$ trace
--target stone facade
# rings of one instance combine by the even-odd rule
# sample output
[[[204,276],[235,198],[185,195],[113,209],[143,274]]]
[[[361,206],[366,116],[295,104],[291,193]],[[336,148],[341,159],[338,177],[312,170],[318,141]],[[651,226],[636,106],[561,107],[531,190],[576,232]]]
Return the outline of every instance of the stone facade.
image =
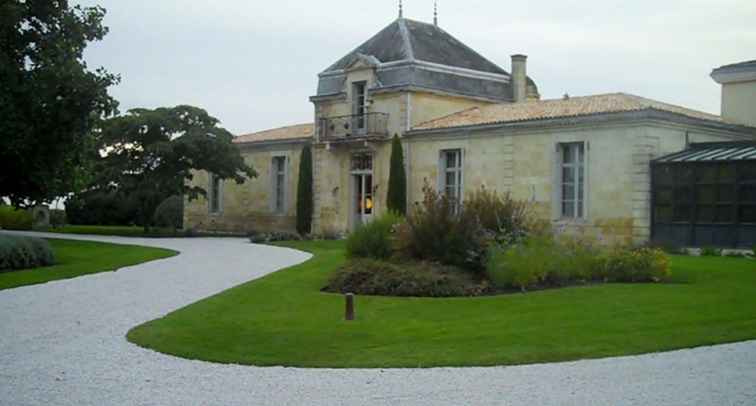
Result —
[[[242,136],[236,139],[244,157],[260,175],[242,185],[223,183],[220,212],[210,213],[207,199],[186,202],[184,225],[201,230],[246,232],[250,231],[295,230],[295,200],[301,150],[306,143],[313,147],[314,204],[313,233],[320,234],[348,233],[360,224],[384,213],[389,173],[391,136],[399,135],[405,150],[408,205],[421,200],[424,183],[442,190],[442,151],[458,150],[462,157],[461,174],[462,198],[483,187],[529,201],[539,217],[550,222],[557,231],[590,235],[607,243],[643,244],[650,237],[651,159],[684,149],[692,142],[756,139],[756,128],[726,123],[720,117],[630,95],[614,94],[540,101],[533,81],[526,76],[525,56],[515,54],[516,78],[480,62],[487,72],[415,61],[410,45],[405,41],[407,60],[386,62],[356,51],[319,76],[318,94],[310,98],[314,105],[314,125],[289,127]],[[566,145],[579,145],[582,150],[582,215],[563,217],[562,148]],[[428,76],[438,71],[445,75],[438,86],[423,87],[407,77],[407,86],[386,86],[385,80],[400,80],[393,76],[398,68],[407,69],[406,64],[424,69]],[[273,199],[276,177],[271,174],[275,157],[286,157],[286,209],[277,211]],[[517,89],[515,103],[507,90],[496,101],[491,97],[492,89],[508,89],[512,83]],[[193,183],[209,187],[210,179],[206,173],[197,173]],[[359,48],[385,54],[372,40]],[[469,80],[478,82],[468,92],[458,91]],[[382,119],[377,127],[366,124],[376,114]],[[371,157],[369,168],[361,161],[367,154]],[[414,30],[420,23],[414,22],[407,27]]]
[[[223,181],[221,187],[220,210],[216,213],[210,213],[208,198],[201,198],[185,202],[184,219],[185,228],[206,231],[244,233],[252,231],[294,231],[296,218],[296,190],[301,153],[304,143],[300,141],[241,147],[245,162],[252,165],[259,175],[240,185],[232,181]],[[286,182],[283,211],[275,210],[273,199],[272,173],[273,169],[272,163],[274,157],[284,157],[286,161]],[[210,178],[207,172],[196,172],[192,182],[210,191]]]

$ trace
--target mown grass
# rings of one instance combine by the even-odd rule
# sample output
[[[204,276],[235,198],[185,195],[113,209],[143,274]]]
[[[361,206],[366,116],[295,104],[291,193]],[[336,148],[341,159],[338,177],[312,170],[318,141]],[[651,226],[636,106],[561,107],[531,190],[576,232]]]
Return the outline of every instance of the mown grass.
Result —
[[[56,280],[72,278],[83,275],[115,270],[120,268],[158,259],[174,256],[177,252],[165,249],[128,245],[113,244],[89,241],[82,241],[58,239],[48,239],[56,257],[56,264],[51,266],[0,273],[0,290],[22,286],[43,283]]]
[[[743,258],[672,257],[672,281],[662,284],[606,284],[486,297],[437,299],[425,298],[356,297],[356,321],[343,321],[344,298],[339,295],[320,292],[328,277],[345,259],[343,242],[291,242],[285,245],[315,253],[314,258],[304,263],[233,288],[135,328],[127,336],[135,344],[182,357],[226,363],[312,367],[411,367],[499,365],[548,362],[635,354],[738,341],[756,338],[756,261]]]

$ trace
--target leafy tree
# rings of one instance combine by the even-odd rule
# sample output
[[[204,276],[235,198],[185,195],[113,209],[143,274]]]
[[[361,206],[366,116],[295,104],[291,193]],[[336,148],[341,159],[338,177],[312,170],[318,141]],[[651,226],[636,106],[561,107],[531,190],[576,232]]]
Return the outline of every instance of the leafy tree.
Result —
[[[115,187],[119,192],[137,199],[139,223],[148,231],[156,208],[168,195],[184,195],[191,200],[208,193],[201,185],[190,185],[194,171],[207,171],[222,179],[231,179],[240,184],[257,175],[253,168],[246,164],[237,146],[232,143],[232,134],[218,125],[219,121],[200,108],[184,105],[171,108],[143,109],[132,109],[125,115],[106,120],[98,137],[98,150],[103,152],[95,168],[97,175],[96,184],[100,187]]]
[[[66,0],[1,0],[0,5],[0,197],[6,197],[16,206],[32,206],[37,203],[48,201],[75,190],[86,180],[88,156],[92,150],[92,138],[91,131],[98,119],[116,112],[117,102],[106,93],[108,87],[117,83],[120,79],[101,68],[91,72],[83,59],[83,51],[89,42],[101,40],[109,30],[101,24],[106,11],[100,7],[70,6]]]
[[[297,212],[296,227],[298,232],[303,235],[311,233],[313,210],[313,181],[311,148],[306,144],[301,153],[297,194]]]
[[[402,215],[406,215],[406,177],[402,145],[398,136],[394,135],[392,142],[392,147],[388,188],[387,195],[387,206],[389,210]]]

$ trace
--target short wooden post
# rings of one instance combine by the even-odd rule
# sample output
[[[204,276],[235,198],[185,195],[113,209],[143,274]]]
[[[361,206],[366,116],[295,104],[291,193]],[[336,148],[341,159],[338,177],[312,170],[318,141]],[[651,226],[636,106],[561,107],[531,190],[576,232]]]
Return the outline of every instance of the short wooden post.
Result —
[[[349,293],[345,294],[345,320],[350,321],[350,320],[354,320],[354,296],[352,293]]]

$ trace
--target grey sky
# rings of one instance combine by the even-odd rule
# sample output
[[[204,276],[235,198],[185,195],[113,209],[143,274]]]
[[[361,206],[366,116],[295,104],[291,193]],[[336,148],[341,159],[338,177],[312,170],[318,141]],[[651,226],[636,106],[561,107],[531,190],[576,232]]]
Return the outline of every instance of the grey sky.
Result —
[[[90,46],[85,56],[90,67],[102,66],[122,76],[122,83],[112,90],[123,111],[135,107],[152,107],[190,104],[202,107],[221,120],[224,127],[237,134],[312,120],[313,110],[308,98],[315,93],[318,73],[397,18],[397,1],[318,0],[314,1],[260,0],[83,0],[74,3],[104,6],[108,11],[105,22],[111,31],[103,41]],[[518,53],[528,54],[528,74],[536,81],[543,98],[559,98],[566,92],[574,96],[621,91],[719,114],[719,86],[707,76],[713,67],[756,58],[756,0],[619,1],[613,0],[561,1],[439,0],[439,26],[509,72],[509,54]],[[404,0],[405,17],[432,22],[433,0]]]

